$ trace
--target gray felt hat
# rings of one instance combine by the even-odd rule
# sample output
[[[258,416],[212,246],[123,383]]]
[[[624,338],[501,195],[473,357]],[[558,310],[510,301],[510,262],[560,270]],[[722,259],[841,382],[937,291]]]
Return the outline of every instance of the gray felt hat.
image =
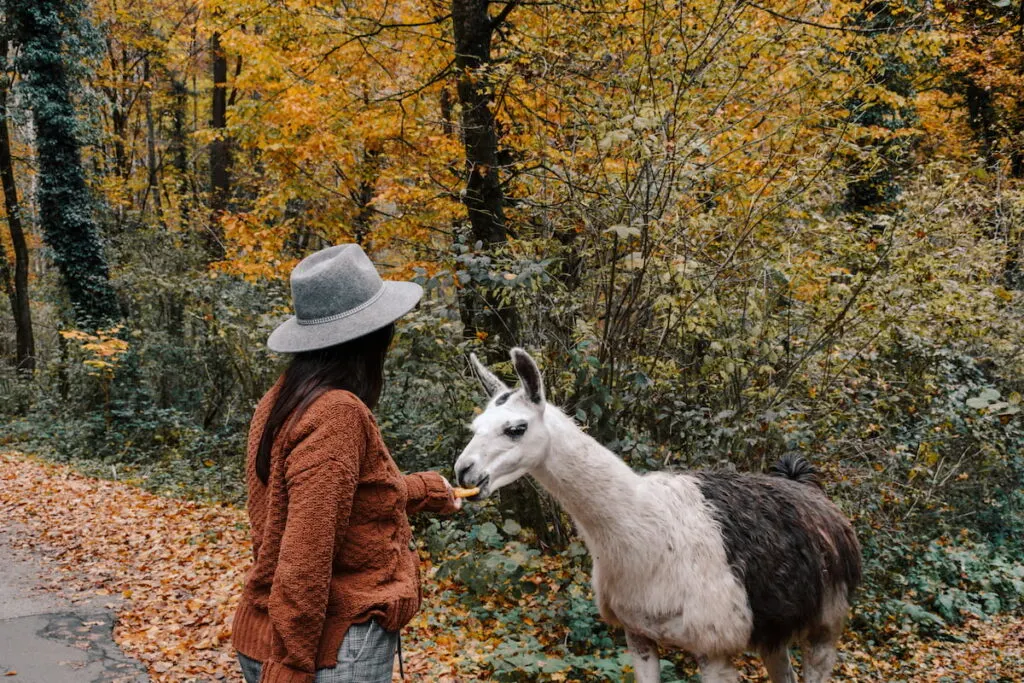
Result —
[[[345,244],[321,250],[303,259],[291,272],[291,288],[295,315],[274,330],[266,343],[271,350],[283,353],[294,353],[324,348],[352,340],[386,326],[412,309],[422,296],[422,287],[412,282],[383,281],[372,263],[358,244]]]

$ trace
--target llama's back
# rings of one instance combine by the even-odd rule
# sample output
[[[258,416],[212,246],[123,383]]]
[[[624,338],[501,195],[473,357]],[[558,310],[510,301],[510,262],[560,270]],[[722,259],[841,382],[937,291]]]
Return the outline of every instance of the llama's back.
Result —
[[[729,564],[746,589],[753,618],[750,646],[769,651],[802,633],[837,626],[824,621],[842,621],[851,595],[861,579],[860,549],[854,532],[848,521],[817,485],[816,472],[802,457],[781,460],[772,475],[757,475],[710,471],[692,473],[706,502],[719,525]]]

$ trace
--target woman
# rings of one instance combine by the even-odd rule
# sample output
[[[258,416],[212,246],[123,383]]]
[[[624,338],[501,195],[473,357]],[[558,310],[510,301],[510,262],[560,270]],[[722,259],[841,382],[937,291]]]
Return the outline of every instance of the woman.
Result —
[[[384,360],[394,332],[394,321],[414,307],[423,291],[414,283],[383,281],[359,245],[343,245],[322,250],[303,260],[290,275],[295,316],[274,330],[267,344],[274,351],[295,354],[284,374],[258,404],[250,426],[247,462],[248,504],[254,559],[234,621],[233,642],[247,683],[377,683],[391,680],[399,630],[414,616],[420,604],[418,557],[410,548],[411,532],[406,514],[423,510],[446,514],[460,509],[447,481],[434,471],[402,476],[384,445],[372,413],[382,390]]]

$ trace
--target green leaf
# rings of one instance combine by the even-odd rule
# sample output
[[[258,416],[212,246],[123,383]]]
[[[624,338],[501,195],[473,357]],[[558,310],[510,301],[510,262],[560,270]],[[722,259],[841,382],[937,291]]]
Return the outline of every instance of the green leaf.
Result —
[[[978,396],[966,400],[966,404],[970,407],[978,409],[983,409],[989,407],[989,405],[999,400],[1000,396],[1000,392],[998,390],[991,388],[986,388]]]
[[[556,673],[565,670],[566,666],[564,661],[558,658],[550,658],[543,661],[542,673]]]

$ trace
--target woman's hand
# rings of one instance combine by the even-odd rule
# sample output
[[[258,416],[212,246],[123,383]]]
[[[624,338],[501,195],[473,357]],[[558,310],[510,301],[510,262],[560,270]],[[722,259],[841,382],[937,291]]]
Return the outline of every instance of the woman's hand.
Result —
[[[462,499],[454,496],[453,488],[446,478],[442,477],[446,486],[447,491],[449,500],[449,503],[453,506],[456,511],[461,510],[462,504],[463,503]]]

